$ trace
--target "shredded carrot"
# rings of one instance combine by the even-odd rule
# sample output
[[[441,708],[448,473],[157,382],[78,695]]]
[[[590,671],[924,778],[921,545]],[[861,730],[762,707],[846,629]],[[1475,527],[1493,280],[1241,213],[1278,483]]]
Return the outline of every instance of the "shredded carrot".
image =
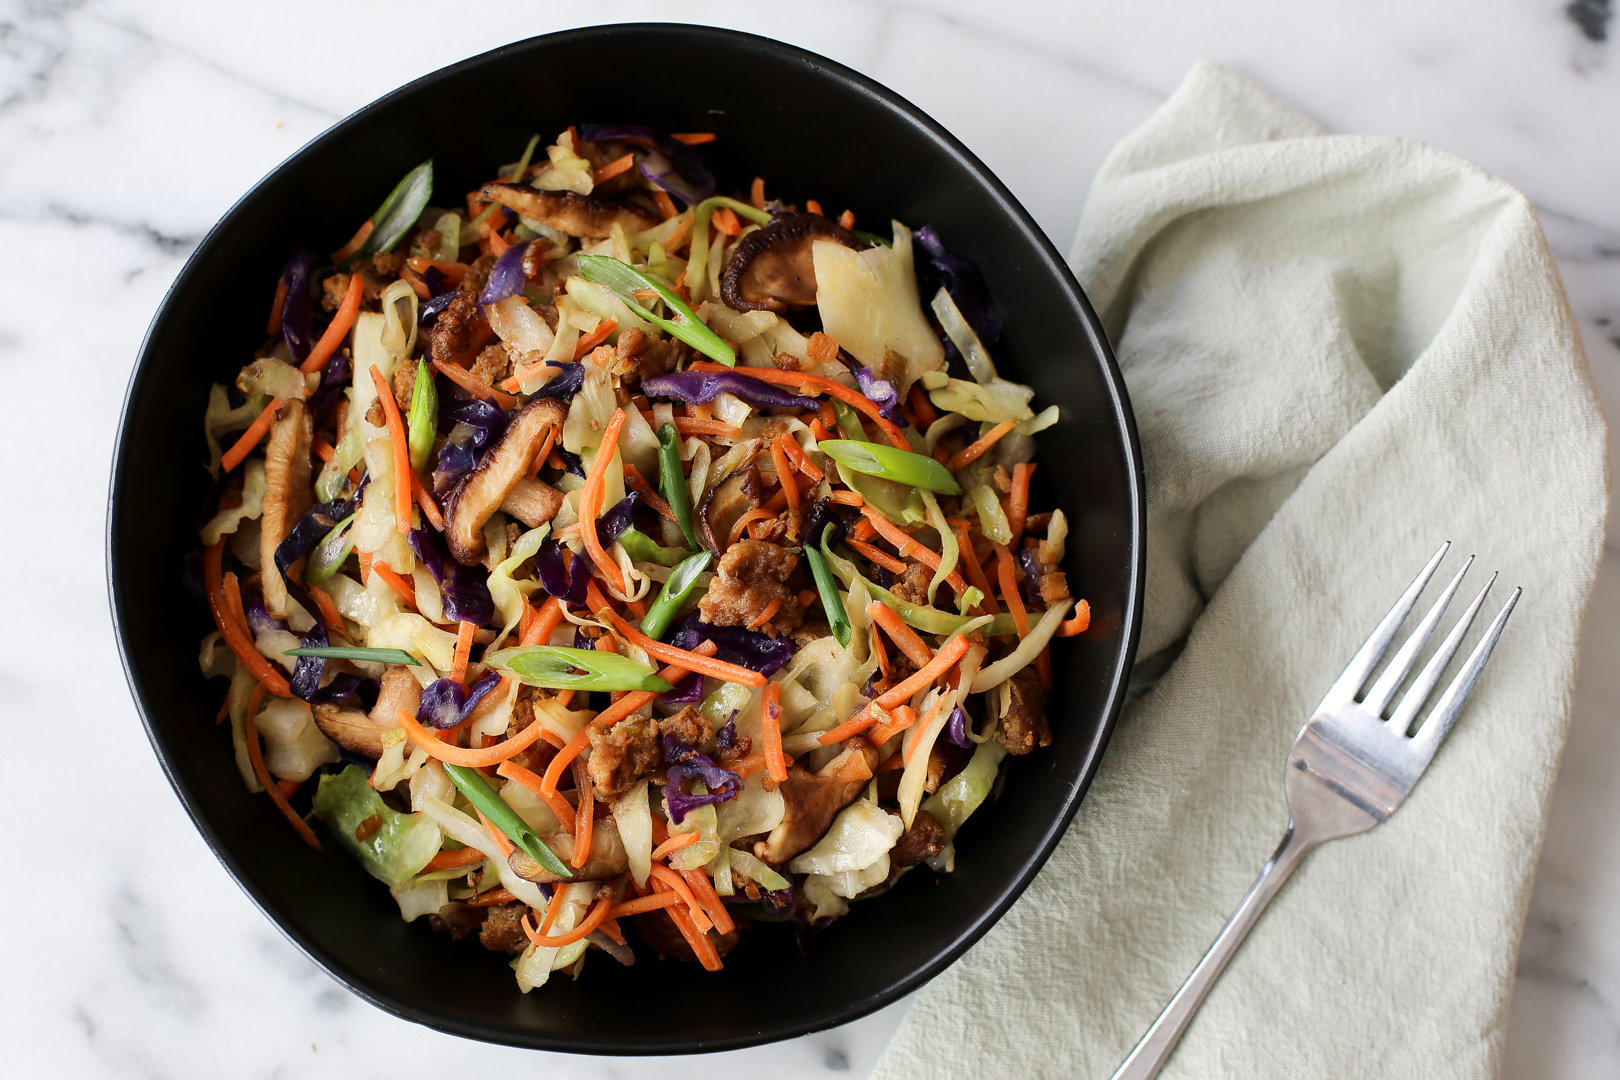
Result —
[[[670,664],[676,664],[688,670],[726,681],[757,688],[766,685],[765,676],[740,666],[717,660],[693,651],[684,650],[654,640],[632,627],[621,617],[607,607],[593,613],[604,619],[627,641],[639,647],[651,657]]]
[[[826,392],[868,415],[895,447],[910,451],[910,445],[896,425],[881,416],[878,405],[859,392],[829,378],[800,372],[783,371],[773,368],[739,367],[733,370],[711,362],[698,362],[691,365],[692,370],[719,371],[732,371],[773,384],[816,388],[818,393]]]
[[[619,944],[624,945],[626,942],[617,920],[613,918],[611,908],[607,916],[598,928],[603,934]]]
[[[500,763],[496,770],[498,776],[520,784],[541,798],[557,818],[564,831],[573,832],[575,827],[575,810],[562,795],[554,790],[546,792],[541,776],[509,759]]]
[[[521,645],[528,646],[547,642],[563,618],[563,603],[554,596],[548,598],[538,611],[529,631],[524,633],[519,641]]]
[[[897,751],[879,763],[875,771],[876,773],[880,773],[897,770],[904,767],[904,762],[901,753]]]
[[[751,185],[750,192],[750,204],[756,209],[764,209],[765,205],[764,182],[762,177],[755,177]]]
[[[982,614],[999,614],[999,606],[994,598],[993,591],[975,552],[968,534],[968,528],[965,522],[957,522],[954,527],[959,547],[959,558],[967,568],[967,577],[973,586],[979,589],[984,597],[981,607]]]
[[[1091,617],[1089,602],[1083,599],[1078,602],[1074,616],[1059,625],[1056,636],[1063,637],[1070,637],[1082,633],[1089,628]]]
[[[400,278],[410,284],[413,290],[421,301],[431,298],[431,292],[424,280],[407,266],[401,266],[400,271]]]
[[[515,848],[508,838],[496,828],[481,811],[476,811],[483,826],[503,858],[509,858]]]
[[[414,609],[416,605],[414,590],[414,582],[407,581],[384,562],[380,560],[372,559],[371,570],[382,578],[402,600],[404,600]]]
[[[465,684],[470,651],[477,628],[474,623],[463,620],[458,625],[457,642],[450,678],[455,682]]]
[[[1004,545],[994,544],[998,565],[998,578],[1002,599],[1012,614],[1019,638],[1025,638],[1030,633],[1030,620],[1016,583],[1013,560],[1009,551]]]
[[[1034,665],[1042,693],[1050,695],[1052,687],[1052,677],[1050,659],[1050,646],[1048,645],[1037,655]]]
[[[230,714],[230,707],[231,695],[228,688],[226,693],[223,697],[215,718],[216,724],[221,723]]]
[[[806,201],[806,208],[809,213],[821,216],[825,216],[822,208],[817,200],[811,199]]]
[[[750,630],[756,630],[767,623],[780,609],[782,604],[780,597],[774,599],[745,627]]]
[[[535,742],[543,729],[539,723],[532,723],[517,734],[490,747],[479,749],[461,748],[450,745],[424,727],[403,708],[397,716],[399,726],[403,727],[414,742],[431,756],[445,762],[471,768],[481,768],[493,766],[514,756]]]
[[[797,482],[794,478],[792,466],[782,443],[784,439],[791,441],[791,435],[784,434],[770,444],[771,457],[777,473],[777,478],[786,497],[787,505],[795,510],[799,509],[799,494]]]
[[[391,389],[377,365],[372,364],[370,373],[385,414],[393,450],[396,526],[399,533],[408,536],[413,526],[411,478],[408,443],[404,425]]]
[[[838,342],[828,334],[819,330],[812,333],[807,341],[807,353],[810,358],[821,363],[829,363],[837,359],[840,347]],[[822,420],[830,427],[836,425],[836,415],[829,404],[824,403],[822,410]]]
[[[444,375],[463,389],[479,398],[492,398],[501,408],[510,410],[518,405],[519,399],[475,378],[465,369],[435,357],[431,362],[434,369]]]
[[[666,191],[659,189],[653,193],[654,201],[660,212],[666,220],[676,217],[679,212],[675,206],[672,199]]]
[[[416,256],[406,259],[406,267],[418,274],[423,274],[430,269],[436,270],[444,276],[448,284],[457,285],[468,271],[470,265],[457,261],[439,260]]]
[[[574,837],[575,849],[570,861],[572,866],[577,869],[584,866],[590,856],[593,832],[594,812],[594,789],[585,760],[576,756],[573,762],[573,768],[578,796]]]
[[[618,408],[604,432],[581,493],[579,506],[580,532],[586,552],[617,592],[623,594],[628,590],[617,561],[610,559],[602,546],[594,525],[600,514],[606,472],[616,452],[618,439],[626,419],[623,408]]]
[[[221,571],[222,557],[225,541],[223,537],[204,551],[204,581],[210,609],[216,625],[229,648],[269,692],[279,697],[291,697],[291,691],[286,680],[255,647],[244,619],[234,617]],[[231,582],[235,585],[235,577],[231,574]],[[239,593],[236,607],[240,608]]]
[[[652,691],[631,691],[594,717],[594,724],[612,725],[634,713],[657,697],[659,693]],[[685,667],[672,663],[659,672],[660,677],[674,685],[691,674]],[[693,651],[698,655],[711,656],[718,650],[714,641],[703,641]]]
[[[938,717],[950,697],[942,694],[914,730],[913,736],[909,737],[903,745],[901,752],[903,761],[909,762],[919,745],[918,738]]]
[[[420,477],[413,471],[411,475],[412,493],[417,504],[421,509],[425,518],[440,532],[444,532],[444,520],[435,500],[423,483]]]
[[[773,682],[766,685],[761,716],[761,730],[762,748],[770,778],[778,784],[787,779],[787,768],[781,740],[780,713],[780,684]]]
[[[642,491],[642,501],[657,513],[669,520],[678,524],[677,520],[669,503],[655,492],[633,463],[625,462],[623,466],[627,484],[634,490]]]
[[[837,489],[832,491],[829,496],[830,500],[836,504],[860,507],[865,505],[865,500],[859,493],[852,490]]]
[[[702,835],[698,832],[694,831],[680,834],[674,834],[667,840],[652,851],[651,858],[655,861],[661,860],[673,852],[688,846],[698,841]]]
[[[886,569],[895,574],[904,574],[906,570],[906,564],[901,560],[866,542],[848,536],[845,541],[856,551],[864,556],[873,563]]]
[[[932,658],[932,652],[919,635],[891,608],[881,601],[874,601],[866,608],[868,616],[882,628],[913,664],[919,667],[927,663]]]
[[[777,442],[796,469],[808,476],[813,484],[821,482],[824,478],[822,470],[809,460],[791,433],[785,433],[778,437]]]
[[[539,926],[539,934],[544,936],[549,930],[561,909],[564,891],[560,888],[555,888],[542,920]]]
[[[441,850],[422,868],[421,873],[471,866],[475,865],[485,860],[486,856],[479,849],[469,847],[456,850]]]
[[[869,506],[862,508],[862,512],[878,534],[893,544],[901,557],[915,558],[930,569],[937,571],[941,564],[940,556],[924,545],[914,540],[901,529]],[[945,580],[960,595],[965,594],[968,587],[958,570],[953,569]]]
[[[487,907],[511,903],[518,900],[517,896],[504,887],[496,887],[462,902],[472,907]]]
[[[840,216],[838,222],[841,227],[845,229],[853,229],[856,220],[855,216],[851,210],[846,209]]]
[[[335,455],[335,449],[319,435],[313,435],[311,449],[319,457],[322,462],[329,462]]]
[[[692,892],[714,924],[716,931],[722,934],[729,933],[736,927],[715,891],[710,878],[700,870],[688,869],[681,872]]]
[[[928,663],[911,676],[875,699],[875,703],[883,709],[888,710],[908,701],[917,691],[934,683],[962,658],[970,647],[968,641],[961,634],[953,634]],[[863,731],[877,722],[877,714],[870,709],[864,709],[849,721],[822,734],[818,740],[822,745],[830,745]]]
[[[573,360],[577,361],[582,359],[608,338],[617,328],[616,319],[609,318],[601,321],[595,329],[581,336],[577,343]]]
[[[587,936],[599,926],[607,916],[613,905],[611,897],[602,897],[592,908],[581,922],[573,929],[556,936],[547,936],[543,933],[530,937],[533,944],[539,947],[550,948],[558,948],[575,942]],[[560,888],[556,894],[561,894]]]
[[[867,735],[875,746],[880,747],[895,735],[911,727],[916,721],[916,715],[909,705],[900,705],[890,713],[891,719],[872,728]]]
[[[731,529],[727,542],[728,546],[736,544],[741,537],[745,528],[754,521],[774,519],[775,515],[771,510],[764,508],[756,508],[746,512],[735,521]]]
[[[682,435],[708,435],[731,439],[741,439],[743,429],[720,421],[678,416],[672,418],[678,433]],[[641,410],[643,417],[651,425],[654,421],[654,415],[651,410]]]
[[[364,285],[363,274],[353,273],[343,300],[323,335],[300,366],[300,371],[307,374],[321,370],[348,334],[356,319],[361,303]]]
[[[653,864],[651,871],[652,877],[678,894],[690,910],[693,923],[699,928],[700,932],[706,933],[714,925],[703,910],[686,883],[675,871],[661,864]]]
[[[672,891],[655,893],[629,900],[614,906],[609,913],[609,918],[621,918],[669,907],[681,902],[680,896]],[[698,833],[681,834],[690,837],[695,841]]]
[[[689,146],[695,146],[713,142],[718,138],[714,132],[700,132],[698,133],[672,133],[672,138]]]
[[[946,469],[954,474],[981,456],[1001,438],[1016,427],[1016,422],[1006,421],[998,424],[978,439],[949,459],[945,464]]]
[[[869,539],[877,533],[871,521],[863,516],[852,525],[848,534],[851,538],[864,541]],[[865,505],[863,500],[860,506]]]
[[[270,776],[264,762],[256,725],[256,711],[251,700],[245,723],[245,736],[251,764],[256,777],[277,808],[304,840],[316,851],[323,851],[320,842],[308,825],[291,807],[286,797]]]
[[[558,751],[549,764],[542,778],[542,786],[544,791],[555,793],[563,772],[572,762],[589,744],[589,725],[586,725]],[[540,727],[537,722],[530,727]]]
[[[566,740],[554,731],[548,729],[542,732],[542,738],[551,745],[560,750],[566,745]]]
[[[265,408],[230,449],[225,452],[221,460],[221,466],[226,473],[234,470],[263,437],[275,421],[277,412],[287,399],[275,398]]]
[[[713,212],[711,222],[717,231],[729,236],[738,236],[741,231],[741,225],[734,211],[723,207]]]
[[[374,558],[371,553],[356,548],[355,554],[359,565],[362,585],[368,585]]]
[[[280,333],[285,301],[288,291],[288,285],[284,276],[278,279],[266,332],[273,336]]]
[[[1015,546],[1019,543],[1026,525],[1030,484],[1036,467],[1034,463],[1024,463],[1013,466],[1012,487],[1008,498],[1007,511],[1008,522],[1012,537],[1010,543]]]
[[[374,221],[368,218],[345,245],[330,255],[334,264],[341,263],[357,252],[369,237],[374,229]]]
[[[554,447],[561,427],[555,424],[551,424],[547,426],[545,438],[540,449],[531,462],[528,474],[530,478],[536,477],[542,466],[550,455]]]
[[[593,171],[593,184],[600,184],[627,171],[632,168],[635,162],[634,154],[630,153]]]
[[[341,630],[343,625],[341,614],[329,594],[318,586],[306,582],[305,587],[320,609],[320,613],[323,621],[329,628]]]

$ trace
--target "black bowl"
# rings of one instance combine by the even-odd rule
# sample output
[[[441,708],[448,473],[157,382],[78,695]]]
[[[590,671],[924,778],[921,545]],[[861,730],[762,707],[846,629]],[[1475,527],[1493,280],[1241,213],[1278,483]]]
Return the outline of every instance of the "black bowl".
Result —
[[[128,680],[160,762],[193,821],[239,884],[292,941],[354,993],[399,1016],[463,1037],[571,1053],[654,1054],[719,1051],[786,1038],[854,1020],[915,990],[977,941],[1028,885],[1062,835],[1090,782],[1120,708],[1137,640],[1142,602],[1144,503],[1140,449],[1121,377],[1094,312],[1056,251],[1003,185],[949,133],[900,96],[828,60],[779,42],[722,30],[672,24],[579,29],[513,44],[419,79],[347,119],[287,161],[233,207],[191,256],[152,323],[129,387],[111,480],[108,559],[113,611]],[[528,996],[518,993],[503,957],[401,920],[387,891],[330,842],[324,856],[307,849],[264,797],[247,794],[233,764],[227,731],[212,721],[223,684],[198,677],[197,644],[212,622],[181,586],[182,564],[207,485],[198,433],[210,382],[227,382],[262,341],[262,310],[293,244],[336,249],[407,169],[433,156],[439,193],[460,193],[518,154],[525,139],[583,121],[638,122],[673,131],[717,130],[720,140],[707,148],[722,178],[744,189],[755,174],[769,178],[772,196],[853,210],[866,226],[896,219],[935,227],[953,251],[978,265],[1007,323],[996,355],[1005,376],[1034,386],[1037,404],[1060,404],[1063,422],[1042,435],[1032,507],[1063,506],[1073,523],[1067,563],[1074,592],[1092,603],[1092,629],[1054,647],[1053,746],[1012,762],[1000,798],[982,808],[959,838],[955,874],[910,873],[889,895],[859,904],[801,956],[790,925],[756,926],[719,973],[648,961],[627,969],[598,956],[578,981],[562,977]],[[684,57],[679,80],[654,86],[623,73],[625,58]]]

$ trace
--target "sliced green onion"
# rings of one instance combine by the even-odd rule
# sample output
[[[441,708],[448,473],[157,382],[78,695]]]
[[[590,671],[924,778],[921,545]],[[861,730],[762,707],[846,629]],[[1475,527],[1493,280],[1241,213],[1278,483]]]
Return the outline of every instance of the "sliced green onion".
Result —
[[[712,557],[710,552],[703,550],[687,558],[676,567],[663,585],[660,592],[641,622],[641,632],[658,641],[687,600],[698,583],[700,576],[707,568]]]
[[[522,682],[542,688],[599,691],[627,691],[640,690],[662,693],[673,689],[673,685],[658,676],[655,671],[616,653],[559,646],[540,645],[505,649],[484,658],[486,663],[512,671]]]
[[[819,448],[836,461],[853,470],[909,486],[949,495],[959,495],[962,489],[944,466],[933,458],[881,444],[848,440],[827,440],[819,443]]]
[[[689,556],[690,552],[687,548],[662,546],[633,526],[619,536],[619,541],[633,560],[643,562],[652,562],[662,566],[673,567]]]
[[[357,515],[357,511],[339,522],[312,550],[306,564],[304,579],[306,584],[319,585],[332,577],[347,559],[353,548],[352,527]]]
[[[574,875],[540,838],[497,793],[476,770],[446,763],[443,768],[458,789],[480,813],[532,859],[551,873],[561,878],[570,879]]]
[[[835,527],[830,523],[824,531],[820,547],[805,545],[804,552],[817,587],[821,601],[834,637],[842,647],[848,647],[852,637],[852,627],[842,600],[837,581],[829,567],[825,554],[827,534]]]
[[[369,258],[376,253],[390,251],[417,221],[430,200],[433,184],[433,160],[429,159],[409,172],[394,188],[372,216],[374,228],[353,257],[360,259]]]
[[[882,236],[878,234],[862,230],[851,230],[857,237],[870,244],[882,246],[886,248],[892,248],[893,244],[892,238]]]
[[[956,632],[975,617],[952,614],[936,607],[912,604],[898,598],[894,594],[870,581],[866,581],[865,586],[869,594],[889,606],[909,625],[925,633],[946,636]],[[1012,614],[1003,611],[981,627],[980,632],[988,636],[1003,636],[1016,634],[1016,629]],[[967,600],[980,591],[970,587]],[[983,599],[981,592],[978,601]]]
[[[709,221],[714,211],[722,207],[730,208],[741,217],[760,225],[768,225],[773,216],[768,212],[732,198],[721,196],[714,196],[699,203],[693,210],[693,219],[687,282],[693,299],[702,299],[708,283],[706,262],[709,248]]]
[[[413,470],[420,471],[427,463],[437,431],[438,415],[438,396],[432,372],[426,360],[419,360],[408,416],[407,437],[410,464]]]
[[[283,655],[302,657],[306,656],[330,659],[341,659],[413,666],[421,666],[421,662],[403,649],[336,646],[323,647],[304,647],[284,650]]]
[[[681,464],[679,434],[674,425],[667,423],[660,427],[658,434],[659,444],[659,481],[661,493],[670,506],[691,550],[701,550],[702,546],[698,539],[693,520],[687,483]]]
[[[834,410],[838,429],[850,440],[864,442],[869,441],[861,424],[859,415],[854,408],[842,401],[834,399],[832,403]]]
[[[605,256],[577,255],[581,275],[586,281],[606,287],[611,291],[638,316],[655,325],[713,359],[729,367],[735,367],[736,357],[734,350],[704,324],[667,284],[617,259]],[[653,289],[673,313],[673,319],[665,319],[648,312],[633,295],[638,290]]]

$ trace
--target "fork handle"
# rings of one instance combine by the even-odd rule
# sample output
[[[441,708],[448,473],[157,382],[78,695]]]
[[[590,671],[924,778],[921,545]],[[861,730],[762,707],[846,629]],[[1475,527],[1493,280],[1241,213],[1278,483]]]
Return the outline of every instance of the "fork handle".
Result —
[[[1158,1074],[1208,993],[1273,896],[1318,841],[1302,837],[1290,822],[1288,832],[1210,948],[1160,1015],[1113,1075],[1112,1080],[1150,1080]]]

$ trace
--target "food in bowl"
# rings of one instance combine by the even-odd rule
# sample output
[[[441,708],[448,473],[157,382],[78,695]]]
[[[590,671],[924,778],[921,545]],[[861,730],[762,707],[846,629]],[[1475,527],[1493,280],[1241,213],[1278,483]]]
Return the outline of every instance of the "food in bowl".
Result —
[[[1061,510],[1029,514],[1035,433],[1057,421],[1056,407],[1034,412],[1029,388],[1000,379],[987,352],[1001,328],[980,276],[927,228],[857,231],[853,215],[768,200],[759,178],[746,199],[720,196],[695,136],[621,124],[569,128],[536,159],[537,140],[456,208],[434,207],[432,162],[412,170],[329,261],[298,249],[275,285],[266,343],[228,386],[214,385],[204,420],[212,474],[198,570],[216,629],[201,644],[203,673],[231,680],[219,719],[229,718],[238,770],[317,849],[311,815],[391,891],[403,917],[510,954],[524,992],[582,964],[590,947],[633,963],[625,923],[655,952],[718,969],[750,918],[825,925],[917,865],[953,872],[955,833],[991,792],[1004,757],[1050,745],[1048,641],[1087,629],[1089,606],[1071,598],[1061,566],[1069,526]]]

